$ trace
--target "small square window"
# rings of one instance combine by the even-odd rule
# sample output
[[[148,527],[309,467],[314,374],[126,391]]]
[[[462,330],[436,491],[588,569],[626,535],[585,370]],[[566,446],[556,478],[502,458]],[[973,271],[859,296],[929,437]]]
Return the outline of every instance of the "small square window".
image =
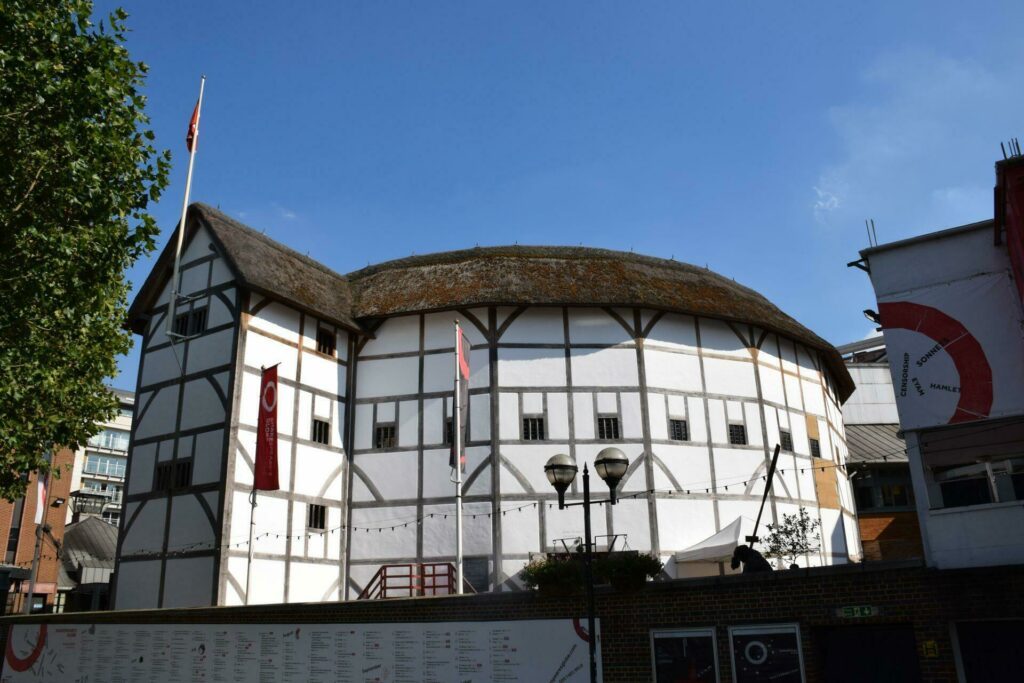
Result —
[[[187,337],[196,336],[203,333],[207,327],[208,310],[206,306],[178,314],[175,317],[173,328],[173,333],[180,337]]]
[[[809,441],[811,455],[814,457],[819,458],[821,457],[820,444],[819,440],[814,438],[810,438]]]
[[[730,423],[729,426],[729,443],[733,445],[747,445],[747,438],[745,426],[741,424]]]
[[[545,440],[545,430],[544,417],[535,416],[533,417],[524,417],[522,422],[523,426],[522,436],[523,440],[536,440],[540,441]]]
[[[175,318],[173,328],[173,333],[178,336],[183,337],[188,335],[190,313],[186,312],[176,315]]]
[[[207,326],[208,310],[205,306],[192,311],[189,322],[188,335],[191,336],[199,335],[205,331]]]
[[[174,487],[178,489],[185,488],[191,485],[192,481],[193,460],[175,461],[174,476]]]
[[[396,426],[393,423],[389,424],[382,424],[375,426],[374,447],[378,449],[393,448],[396,444]]]
[[[784,430],[780,430],[780,442],[781,450],[787,452],[793,452],[793,444],[791,432]]]
[[[307,509],[307,529],[324,531],[326,527],[326,506],[315,504],[310,504]]]
[[[168,461],[157,463],[155,470],[155,476],[154,491],[163,491],[170,490],[174,471],[173,462]]]
[[[336,335],[332,330],[324,328],[318,328],[316,340],[316,350],[320,353],[331,356],[334,356],[336,352]]]
[[[669,426],[670,439],[676,441],[689,441],[688,425],[687,421],[683,419],[670,419]]]
[[[620,439],[619,420],[617,416],[598,416],[598,439]]]
[[[330,441],[330,426],[328,422],[314,418],[312,421],[311,440],[318,443],[329,445]]]

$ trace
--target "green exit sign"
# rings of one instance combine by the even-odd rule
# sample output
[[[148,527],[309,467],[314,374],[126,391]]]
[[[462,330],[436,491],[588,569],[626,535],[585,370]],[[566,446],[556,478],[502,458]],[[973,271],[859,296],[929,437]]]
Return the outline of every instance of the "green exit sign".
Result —
[[[859,606],[847,606],[836,608],[835,613],[838,618],[862,618],[878,616],[882,613],[879,607],[868,605],[861,605]]]

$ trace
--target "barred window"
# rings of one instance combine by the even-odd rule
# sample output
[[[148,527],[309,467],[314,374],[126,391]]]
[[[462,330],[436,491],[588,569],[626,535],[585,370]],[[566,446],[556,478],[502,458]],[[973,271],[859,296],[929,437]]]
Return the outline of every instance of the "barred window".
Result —
[[[314,418],[312,421],[311,440],[318,443],[329,445],[330,441],[330,426],[328,422]]]
[[[745,427],[743,424],[731,423],[729,426],[729,443],[733,445],[747,445],[747,437]]]
[[[188,312],[181,313],[175,316],[173,328],[173,333],[178,336],[182,337],[198,335],[205,331],[207,325],[208,307],[204,306]]]
[[[193,462],[191,458],[189,459],[157,463],[155,470],[154,491],[168,491],[174,489],[186,488],[192,484]]]
[[[314,530],[325,530],[326,526],[326,507],[318,504],[310,504],[307,509],[307,528]]]
[[[814,438],[810,438],[809,441],[811,456],[821,458],[820,444],[819,440]]]
[[[619,420],[618,416],[598,416],[597,420],[598,434],[598,439],[620,439]]]
[[[791,432],[784,430],[780,430],[780,440],[781,450],[787,452],[793,452],[793,444]]]
[[[183,461],[181,460],[175,462],[174,477],[174,485],[176,489],[185,488],[191,485],[192,479],[193,461],[191,459]]]
[[[670,419],[669,426],[670,439],[676,441],[689,441],[688,425],[687,421],[684,419]]]
[[[545,424],[544,417],[536,416],[523,418],[522,427],[522,436],[523,440],[545,440]]]
[[[394,423],[388,424],[380,424],[376,426],[374,438],[374,447],[378,449],[393,448],[396,444],[396,428]]]
[[[165,491],[170,490],[173,472],[173,462],[158,462],[155,469],[155,476],[154,491]]]
[[[335,334],[332,330],[324,328],[318,328],[316,340],[316,350],[324,355],[334,356],[336,352],[336,338]]]

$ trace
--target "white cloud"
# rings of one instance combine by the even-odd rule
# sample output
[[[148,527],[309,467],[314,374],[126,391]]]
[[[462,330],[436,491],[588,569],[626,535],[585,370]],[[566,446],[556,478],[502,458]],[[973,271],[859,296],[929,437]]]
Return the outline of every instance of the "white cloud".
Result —
[[[842,228],[860,226],[865,218],[875,218],[882,242],[991,217],[992,164],[999,155],[999,140],[1021,133],[1018,115],[1024,107],[1024,93],[1007,85],[1021,80],[1020,67],[1015,64],[998,73],[971,61],[954,59],[923,51],[906,51],[882,56],[862,73],[863,92],[853,101],[830,108],[828,115],[843,150],[840,157],[822,168],[814,188],[813,216],[820,223]]]

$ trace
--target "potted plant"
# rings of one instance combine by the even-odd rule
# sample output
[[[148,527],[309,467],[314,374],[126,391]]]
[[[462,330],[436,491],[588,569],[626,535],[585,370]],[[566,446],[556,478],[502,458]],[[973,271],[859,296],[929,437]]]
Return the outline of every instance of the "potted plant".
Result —
[[[609,583],[617,590],[626,592],[640,590],[649,578],[655,578],[661,571],[664,565],[659,559],[651,555],[633,551],[613,553],[594,561],[594,567],[595,580]]]
[[[520,572],[520,576],[527,587],[539,590],[542,594],[551,595],[561,595],[574,594],[580,592],[584,584],[584,572],[581,558],[571,557],[567,558],[548,558],[535,560],[526,565]]]
[[[820,522],[811,518],[807,511],[804,507],[800,507],[797,514],[783,514],[783,521],[778,524],[769,524],[767,528],[770,532],[765,542],[765,556],[776,558],[779,563],[780,567],[788,562],[789,569],[800,568],[796,563],[797,558],[818,551],[820,547]]]

